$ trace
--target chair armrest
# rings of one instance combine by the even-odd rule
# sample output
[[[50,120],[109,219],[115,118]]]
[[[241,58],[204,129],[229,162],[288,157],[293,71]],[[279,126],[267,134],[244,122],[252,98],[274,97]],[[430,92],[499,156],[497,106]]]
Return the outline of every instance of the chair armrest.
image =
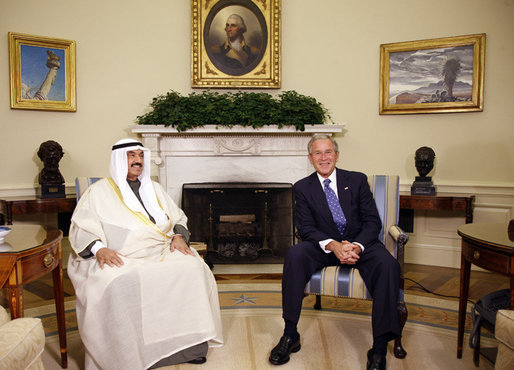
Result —
[[[23,369],[30,368],[33,363],[39,361],[44,350],[45,344],[45,335],[41,320],[38,318],[21,318],[12,320],[0,327],[0,369]]]
[[[399,244],[401,244],[402,249],[409,239],[409,238],[408,234],[403,231],[398,225],[393,225],[388,229],[389,233],[393,239],[393,240]]]
[[[389,233],[395,242],[397,247],[396,252],[396,258],[401,268],[401,287],[402,291],[404,283],[403,281],[404,263],[404,249],[406,244],[409,239],[408,234],[403,231],[398,225],[392,225],[389,229]]]

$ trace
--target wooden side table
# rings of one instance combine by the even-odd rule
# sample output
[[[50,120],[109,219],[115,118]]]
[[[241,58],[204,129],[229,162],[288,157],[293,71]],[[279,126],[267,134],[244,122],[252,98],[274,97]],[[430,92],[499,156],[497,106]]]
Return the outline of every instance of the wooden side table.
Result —
[[[458,358],[462,358],[464,329],[468,296],[471,264],[478,266],[487,270],[506,275],[510,277],[510,309],[514,309],[514,241],[509,238],[508,227],[507,223],[473,223],[460,226],[458,232],[462,239],[460,283],[460,292],[458,326],[457,353]],[[478,360],[475,354],[475,361]]]
[[[67,369],[67,350],[64,305],[64,298],[61,243],[62,239],[62,232],[55,228],[45,228],[39,225],[14,225],[11,232],[6,236],[4,243],[0,244],[0,288],[7,288],[9,292],[10,310],[12,319],[24,317],[23,304],[23,285],[33,281],[52,271],[54,287],[54,295],[59,335],[62,367]]]
[[[59,218],[58,228],[62,230],[66,236],[69,226],[69,221],[71,214],[74,210],[76,205],[76,197],[72,195],[65,198],[50,198],[42,199],[35,196],[19,197],[6,197],[0,200],[1,205],[0,209],[4,209],[5,215],[0,213],[0,225],[5,223],[8,225],[12,225],[14,215],[33,214],[57,213]],[[63,214],[68,214],[68,217],[62,217]]]
[[[420,195],[400,194],[400,209],[426,210],[449,211],[465,211],[466,223],[473,223],[473,208],[474,196],[464,197],[466,196],[440,195],[431,196],[427,195]]]

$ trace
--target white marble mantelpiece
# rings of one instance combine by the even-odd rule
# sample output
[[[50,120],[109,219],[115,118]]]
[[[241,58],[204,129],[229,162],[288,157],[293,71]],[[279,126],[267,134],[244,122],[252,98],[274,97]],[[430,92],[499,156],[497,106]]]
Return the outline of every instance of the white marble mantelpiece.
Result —
[[[293,183],[314,171],[307,158],[307,143],[314,134],[320,133],[332,135],[342,132],[344,125],[317,125],[307,126],[304,131],[296,131],[294,127],[285,127],[280,129],[276,126],[267,126],[256,129],[249,127],[235,126],[231,128],[210,125],[183,132],[179,132],[173,128],[156,125],[132,125],[131,131],[142,136],[143,145],[151,150],[154,167],[152,173],[158,175],[158,180],[178,204],[180,204],[182,184],[187,183],[212,182],[280,182]]]
[[[181,132],[174,128],[161,125],[132,125],[131,129],[133,133],[137,133],[143,135],[149,134],[170,135],[218,135],[227,134],[234,135],[249,134],[253,135],[258,134],[263,134],[283,136],[290,134],[303,134],[311,136],[316,133],[336,134],[342,131],[345,125],[343,124],[334,124],[332,125],[317,125],[305,126],[305,131],[297,131],[294,126],[290,126],[279,128],[275,125],[264,126],[256,129],[249,127],[238,126],[230,127],[222,127],[214,125],[208,125]]]

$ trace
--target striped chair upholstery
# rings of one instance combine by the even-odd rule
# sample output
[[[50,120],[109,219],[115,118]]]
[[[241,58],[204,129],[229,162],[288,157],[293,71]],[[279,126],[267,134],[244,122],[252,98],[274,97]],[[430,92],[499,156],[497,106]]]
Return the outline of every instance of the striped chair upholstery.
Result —
[[[371,188],[383,226],[378,237],[390,252],[399,262],[402,270],[402,277],[400,285],[400,292],[399,313],[403,328],[407,316],[407,312],[404,301],[403,266],[404,247],[408,239],[408,235],[399,228],[397,224],[399,219],[399,176],[375,175],[368,178]],[[317,271],[306,285],[305,293],[316,295],[315,309],[321,309],[321,296],[346,297],[364,299],[372,299],[357,269],[347,266],[339,266],[330,266]],[[395,342],[395,356],[401,358],[405,357],[406,353],[401,346],[400,340],[398,350]]]
[[[84,193],[89,186],[95,182],[101,179],[101,177],[78,177],[75,179],[76,191],[76,196],[77,202],[78,202],[80,198]]]

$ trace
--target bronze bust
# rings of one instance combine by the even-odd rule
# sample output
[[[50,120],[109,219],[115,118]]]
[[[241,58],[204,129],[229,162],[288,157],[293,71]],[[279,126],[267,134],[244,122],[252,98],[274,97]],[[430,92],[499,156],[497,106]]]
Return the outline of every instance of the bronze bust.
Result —
[[[64,154],[63,150],[60,144],[54,141],[50,140],[41,144],[37,153],[38,157],[43,161],[44,167],[41,171],[39,175],[39,184],[44,185],[62,185],[65,181],[62,175],[59,170],[59,162]]]
[[[435,153],[433,149],[426,146],[424,146],[417,149],[415,153],[415,166],[420,176],[416,176],[415,180],[411,187],[411,195],[435,195],[436,191],[435,187],[433,184],[431,177],[427,176],[433,168],[434,166]]]
[[[418,172],[421,177],[425,177],[432,170],[434,165],[435,153],[432,148],[424,146],[416,150],[415,155],[415,165]]]

